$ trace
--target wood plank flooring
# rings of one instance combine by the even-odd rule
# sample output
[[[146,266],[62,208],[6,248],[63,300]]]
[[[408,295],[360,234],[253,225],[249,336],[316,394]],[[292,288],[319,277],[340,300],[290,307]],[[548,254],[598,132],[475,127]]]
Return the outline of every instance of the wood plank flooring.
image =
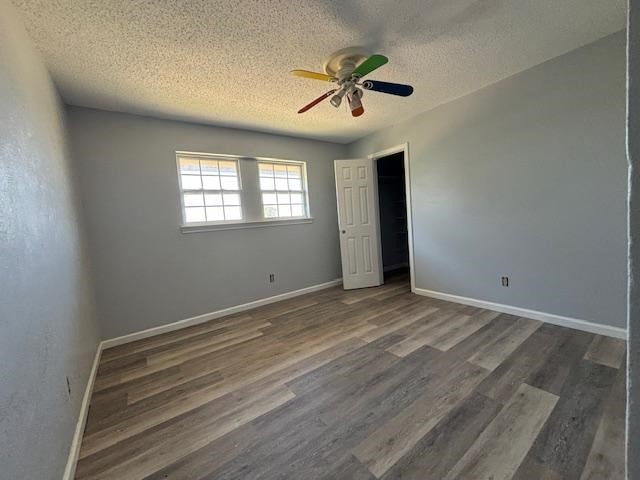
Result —
[[[333,288],[103,351],[76,472],[76,479],[152,480],[157,479],[363,479],[476,479],[624,479],[625,343],[618,340],[411,294],[405,277],[397,276],[381,287],[348,292]]]

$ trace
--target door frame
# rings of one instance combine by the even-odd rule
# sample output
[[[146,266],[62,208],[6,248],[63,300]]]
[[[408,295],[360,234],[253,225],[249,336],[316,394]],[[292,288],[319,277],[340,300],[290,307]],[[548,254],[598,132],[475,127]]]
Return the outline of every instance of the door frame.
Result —
[[[411,193],[410,157],[409,156],[409,143],[407,142],[368,155],[367,158],[374,161],[376,173],[377,171],[377,160],[397,153],[403,152],[404,169],[405,177],[405,197],[407,221],[407,230],[409,257],[409,264],[411,291],[415,293],[415,273],[414,252],[413,229]],[[382,248],[381,239],[380,223],[378,220],[378,238],[380,238],[380,248]],[[379,205],[377,209],[379,213]]]

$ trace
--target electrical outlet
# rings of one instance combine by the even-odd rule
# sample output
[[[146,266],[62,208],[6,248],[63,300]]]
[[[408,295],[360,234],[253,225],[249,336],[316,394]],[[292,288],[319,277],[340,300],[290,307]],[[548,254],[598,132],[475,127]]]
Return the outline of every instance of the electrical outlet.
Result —
[[[508,287],[509,285],[509,277],[505,276],[502,276],[501,279],[501,285],[504,287]]]
[[[270,283],[274,283],[275,281],[275,275],[276,274],[273,273],[269,274],[269,281]]]

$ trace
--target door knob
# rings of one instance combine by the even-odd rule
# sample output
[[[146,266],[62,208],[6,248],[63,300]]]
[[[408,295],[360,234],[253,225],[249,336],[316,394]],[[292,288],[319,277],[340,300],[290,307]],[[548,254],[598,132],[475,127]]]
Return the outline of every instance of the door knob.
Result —
[[[344,234],[346,233],[346,230],[342,230],[341,233]]]

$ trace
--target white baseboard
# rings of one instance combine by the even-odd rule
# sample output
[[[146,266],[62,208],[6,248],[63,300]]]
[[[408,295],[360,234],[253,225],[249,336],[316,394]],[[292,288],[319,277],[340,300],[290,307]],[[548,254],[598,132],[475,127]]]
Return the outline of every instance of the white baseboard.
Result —
[[[500,304],[487,301],[454,295],[425,289],[415,288],[414,293],[420,295],[443,300],[482,308],[499,312],[533,319],[552,324],[584,331],[597,334],[623,339],[627,339],[627,333],[626,329],[599,324],[587,321],[523,308],[514,306]]]
[[[220,310],[177,321],[164,325],[106,340],[102,342],[102,348],[104,349],[120,345],[161,334],[177,330],[202,323],[225,316],[248,310],[265,305],[332,287],[337,285],[342,284],[342,277],[334,280],[327,282],[273,296],[234,306]]]
[[[89,409],[91,396],[103,346],[103,342],[98,344],[92,367],[89,376],[82,401],[81,406],[72,441],[67,462],[63,476],[63,480],[74,480],[76,467],[79,456],[82,439]]]

